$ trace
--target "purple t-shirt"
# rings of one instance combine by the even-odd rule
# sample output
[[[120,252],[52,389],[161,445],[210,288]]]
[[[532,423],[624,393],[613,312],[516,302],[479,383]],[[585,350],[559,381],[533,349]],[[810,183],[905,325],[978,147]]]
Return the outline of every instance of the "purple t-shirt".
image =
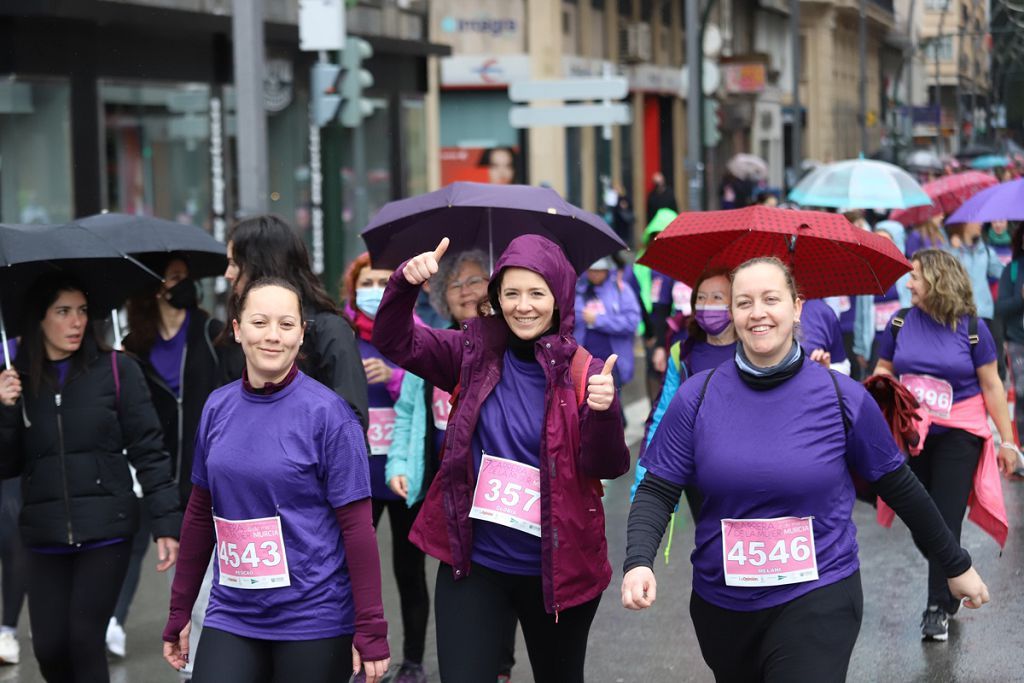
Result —
[[[851,518],[855,495],[849,467],[871,482],[899,468],[905,462],[876,403],[860,384],[836,372],[851,429],[846,435],[833,381],[819,364],[805,361],[798,374],[773,389],[757,391],[743,383],[733,362],[718,366],[708,383],[703,401],[698,405],[705,372],[682,384],[640,462],[653,474],[679,485],[695,484],[705,496],[695,534],[693,589],[704,599],[720,607],[740,611],[753,611],[783,604],[813,590],[851,576],[859,567],[855,525]],[[819,580],[779,586],[738,587],[724,585],[722,519],[767,519],[792,516],[812,518]]]
[[[541,435],[544,417],[546,377],[538,362],[526,362],[515,357],[510,351],[505,351],[502,375],[494,390],[483,403],[472,441],[474,461],[474,472],[478,474],[483,453],[536,467],[540,466]],[[497,571],[521,575],[541,575],[541,539],[527,533],[490,522],[474,519],[472,561]]]
[[[387,458],[386,454],[369,455],[372,497],[381,500],[402,500],[388,487],[385,474]],[[370,410],[385,408],[393,409],[395,402],[392,398],[385,382],[368,383],[368,406]],[[370,343],[360,338],[358,343],[361,359],[379,358],[384,361],[387,366],[393,369],[398,367],[382,356],[378,350]]]
[[[166,340],[158,335],[149,354],[149,360],[155,370],[175,395],[180,395],[180,388],[183,356],[185,351],[188,327],[191,313],[186,311],[185,320],[178,332],[170,339]]]
[[[291,586],[250,591],[221,585],[216,561],[206,624],[244,637],[281,640],[311,640],[355,633],[354,607],[344,546],[334,509],[370,496],[366,449],[361,426],[348,404],[332,391],[300,372],[288,386],[273,394],[261,395],[245,392],[240,379],[213,392],[206,403],[197,433],[192,482],[211,491],[214,516],[234,521],[280,516]]]
[[[713,368],[734,357],[736,350],[736,342],[721,346],[712,345],[706,342],[697,342],[684,361],[688,371],[688,376]]]
[[[914,306],[908,312],[894,344],[890,322],[880,339],[878,354],[880,358],[892,362],[896,377],[906,373],[931,375],[949,382],[953,390],[953,401],[957,402],[979,394],[981,390],[977,377],[977,368],[996,360],[995,342],[984,320],[978,319],[978,343],[970,346],[968,331],[969,325],[968,316],[963,316],[959,322],[955,332]]]
[[[808,354],[817,349],[823,349],[831,354],[831,363],[838,363],[846,360],[846,354],[843,342],[840,319],[830,305],[819,299],[804,301],[800,318],[800,332],[798,338],[804,351]]]

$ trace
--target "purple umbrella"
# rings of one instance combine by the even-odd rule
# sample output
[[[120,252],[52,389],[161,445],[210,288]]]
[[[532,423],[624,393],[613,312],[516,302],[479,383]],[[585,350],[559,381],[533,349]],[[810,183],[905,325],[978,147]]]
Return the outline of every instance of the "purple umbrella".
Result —
[[[477,248],[488,252],[492,264],[514,238],[524,234],[541,235],[559,244],[578,273],[582,272],[601,257],[627,247],[602,218],[569,204],[552,189],[522,185],[501,185],[467,182],[455,182],[437,191],[388,203],[374,217],[361,233],[376,268],[395,268],[410,257],[435,248],[443,237],[450,237],[453,252]]]
[[[979,192],[966,201],[951,215],[946,220],[946,224],[963,223],[981,223],[999,220],[1024,220],[1024,178],[996,185]]]

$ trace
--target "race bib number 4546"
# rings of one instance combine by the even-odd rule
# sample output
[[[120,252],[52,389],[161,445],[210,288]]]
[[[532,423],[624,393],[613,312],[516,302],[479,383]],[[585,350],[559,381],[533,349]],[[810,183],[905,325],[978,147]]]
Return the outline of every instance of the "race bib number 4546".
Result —
[[[236,521],[214,517],[217,543],[217,554],[220,585],[243,589],[266,589],[290,586],[290,581],[280,516]]]
[[[818,574],[812,524],[812,518],[783,517],[768,519],[721,519],[725,583],[730,586],[749,587],[775,586],[818,580]]]

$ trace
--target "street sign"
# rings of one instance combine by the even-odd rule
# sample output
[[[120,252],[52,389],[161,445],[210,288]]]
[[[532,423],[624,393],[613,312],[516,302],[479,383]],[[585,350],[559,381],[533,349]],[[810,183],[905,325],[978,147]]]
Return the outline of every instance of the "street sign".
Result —
[[[345,3],[341,0],[299,0],[299,17],[300,51],[342,50],[345,45]]]
[[[623,77],[613,77],[611,78],[580,78],[553,80],[521,81],[512,82],[509,87],[509,98],[515,102],[524,102],[536,100],[566,100],[621,99],[628,95],[628,80]]]
[[[526,128],[538,126],[556,126],[571,127],[617,125],[628,125],[632,121],[629,107],[624,104],[573,104],[560,107],[512,107],[509,111],[509,122],[513,128]]]

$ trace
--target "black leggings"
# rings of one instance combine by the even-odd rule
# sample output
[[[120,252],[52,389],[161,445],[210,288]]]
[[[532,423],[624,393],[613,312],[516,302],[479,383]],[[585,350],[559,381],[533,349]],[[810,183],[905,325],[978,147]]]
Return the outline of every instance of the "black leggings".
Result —
[[[391,500],[372,499],[373,524],[376,528],[385,509],[387,509],[391,527],[393,570],[399,592],[404,639],[403,646],[403,657],[406,662],[423,663],[426,633],[429,616],[429,597],[425,574],[425,554],[408,540],[408,536],[421,504],[417,503],[410,508],[404,500]]]
[[[30,565],[29,610],[34,651],[43,677],[50,683],[106,683],[109,679],[105,646],[106,625],[112,613],[127,568],[131,544],[125,541],[113,545],[69,554],[45,554],[30,551]]]
[[[963,521],[983,443],[982,439],[960,429],[951,429],[947,432],[928,435],[923,451],[919,456],[910,458],[909,465],[930,495],[944,520],[959,543]],[[928,605],[940,606],[950,612],[954,612],[958,602],[949,591],[945,572],[940,564],[929,557],[928,584]],[[920,551],[927,556],[915,537],[915,543]]]
[[[747,612],[724,609],[711,604],[695,593],[691,593],[690,612],[703,657],[720,683],[843,683],[862,620],[863,602],[859,571],[847,578],[816,590],[776,607]]]
[[[148,548],[153,541],[151,536],[152,528],[150,517],[147,509],[144,504],[141,509],[139,529],[131,541],[131,551],[129,563],[114,611],[113,616],[121,627],[125,625],[130,607],[132,603],[140,581],[143,564]]]
[[[506,574],[473,563],[469,576],[455,582],[450,564],[441,563],[438,570],[435,593],[435,616],[440,677],[445,683],[474,683],[495,679],[501,667],[512,617],[518,617],[524,636],[534,678],[537,683],[582,683],[589,631],[600,601],[600,596],[586,603],[559,612],[558,619],[545,611],[540,577]]]
[[[321,639],[294,641],[266,640],[243,637],[210,627],[204,627],[201,642],[197,652],[191,679],[193,683],[289,683],[296,680],[305,683],[335,683],[348,680],[352,675],[352,635]]]
[[[0,499],[0,566],[3,570],[0,574],[0,593],[3,603],[2,626],[16,628],[27,592],[29,569],[29,555],[21,540],[18,519],[21,507],[20,478],[2,481],[2,499]]]

